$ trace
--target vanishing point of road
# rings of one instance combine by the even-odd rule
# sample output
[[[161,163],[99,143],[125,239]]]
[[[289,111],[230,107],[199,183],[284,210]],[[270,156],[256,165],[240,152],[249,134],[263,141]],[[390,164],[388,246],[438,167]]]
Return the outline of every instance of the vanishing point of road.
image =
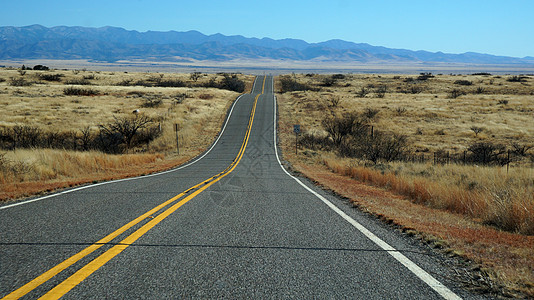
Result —
[[[352,207],[342,200],[287,172],[281,164],[276,143],[276,97],[273,93],[273,76],[258,76],[250,94],[242,94],[232,106],[219,136],[211,148],[200,157],[188,164],[172,170],[152,175],[85,186],[47,196],[0,206],[0,298],[11,299],[76,299],[83,298],[106,299],[178,299],[182,298],[279,299],[291,298],[304,299],[441,299],[480,298],[465,291],[452,278],[451,272],[438,255]]]

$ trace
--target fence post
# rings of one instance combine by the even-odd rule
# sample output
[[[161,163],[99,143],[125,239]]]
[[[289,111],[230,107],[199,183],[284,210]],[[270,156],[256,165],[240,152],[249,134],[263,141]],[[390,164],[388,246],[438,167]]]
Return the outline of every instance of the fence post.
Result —
[[[177,154],[180,154],[179,147],[179,138],[178,134],[179,128],[177,123],[174,124],[174,129],[176,136],[176,140]]]
[[[508,148],[507,157],[507,175],[509,171],[510,157],[510,151]]]

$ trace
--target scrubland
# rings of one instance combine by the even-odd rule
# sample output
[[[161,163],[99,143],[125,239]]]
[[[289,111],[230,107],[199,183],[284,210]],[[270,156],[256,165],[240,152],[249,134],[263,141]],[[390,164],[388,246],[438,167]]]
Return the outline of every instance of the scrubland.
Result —
[[[0,201],[84,183],[144,174],[175,166],[188,160],[202,152],[212,143],[222,124],[226,111],[242,90],[249,90],[253,80],[252,76],[238,75],[193,73],[189,74],[105,72],[77,70],[52,70],[40,71],[30,70],[0,69],[0,105],[2,112],[0,119]],[[176,136],[173,125],[178,123],[180,154],[176,154]],[[123,137],[132,133],[130,141]]]
[[[284,156],[296,169],[325,186],[352,200],[354,205],[397,224],[407,232],[415,231],[438,247],[479,264],[491,283],[488,289],[517,296],[534,294],[534,76],[521,76],[481,74],[471,75],[433,75],[428,73],[419,75],[338,75],[296,74],[279,77],[276,83],[279,94],[280,135]],[[292,124],[301,124],[302,133],[299,137],[299,154],[295,155],[295,138]]]

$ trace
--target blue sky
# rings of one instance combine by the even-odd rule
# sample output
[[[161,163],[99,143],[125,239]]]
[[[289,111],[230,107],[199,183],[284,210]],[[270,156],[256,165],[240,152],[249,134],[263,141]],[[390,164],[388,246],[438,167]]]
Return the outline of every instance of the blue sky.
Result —
[[[368,43],[373,45],[416,50],[440,51],[451,53],[475,52],[518,57],[534,56],[534,0],[458,0],[436,1],[385,0],[365,1],[354,0],[302,1],[281,0],[265,1],[253,1],[231,0],[221,1],[191,0],[187,1],[155,0],[104,1],[100,0],[83,1],[41,0],[0,0],[2,7],[0,26],[21,26],[39,24],[49,27],[61,25],[94,27],[115,26],[138,31],[180,31],[197,30],[206,34],[242,35],[247,37],[296,38],[312,42],[317,42],[334,39]]]

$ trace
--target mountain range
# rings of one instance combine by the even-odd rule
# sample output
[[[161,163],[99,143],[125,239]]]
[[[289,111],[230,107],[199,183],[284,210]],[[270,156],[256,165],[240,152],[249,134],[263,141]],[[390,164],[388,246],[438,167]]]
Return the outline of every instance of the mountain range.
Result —
[[[179,32],[175,31],[162,32],[156,31],[141,32],[114,27],[105,27],[97,28],[60,26],[48,28],[40,25],[33,25],[24,27],[0,26],[0,59],[6,60],[21,59],[84,59],[113,62],[119,60],[141,59],[145,60],[174,61],[202,60],[223,61],[238,59],[256,60],[261,59],[304,61],[325,61],[369,63],[373,62],[406,63],[415,62],[444,63],[503,64],[534,64],[534,57],[517,58],[469,52],[461,54],[449,54],[440,52],[416,51],[401,49],[394,49],[362,43],[356,43],[340,40],[333,40],[317,43],[310,43],[297,39],[249,38],[237,35],[227,36],[220,34],[206,35],[196,31]]]

